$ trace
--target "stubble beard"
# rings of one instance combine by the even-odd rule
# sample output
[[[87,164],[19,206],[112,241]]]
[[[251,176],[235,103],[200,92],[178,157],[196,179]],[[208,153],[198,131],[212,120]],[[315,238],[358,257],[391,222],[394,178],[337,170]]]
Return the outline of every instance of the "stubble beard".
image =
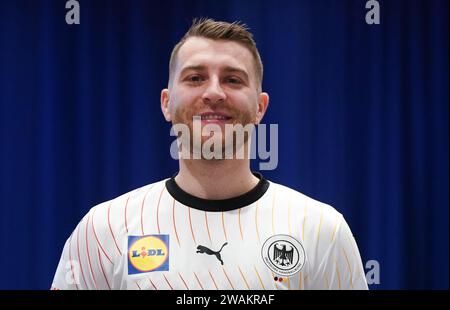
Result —
[[[202,131],[205,126],[200,126],[201,129],[199,133],[196,133],[197,137],[201,137],[201,144],[194,143],[194,125],[193,121],[195,116],[200,116],[200,109],[189,109],[185,106],[181,106],[174,112],[174,116],[172,121],[172,125],[181,124],[187,125],[189,129],[189,141],[180,141],[182,145],[190,144],[190,158],[193,158],[193,153],[196,152],[201,155],[201,159],[214,161],[225,160],[227,155],[227,149],[229,154],[232,147],[233,158],[236,158],[236,152],[247,145],[246,149],[248,149],[248,143],[250,138],[248,134],[244,132],[243,139],[237,139],[237,133],[232,129],[232,139],[226,131],[226,127],[221,129],[223,130],[218,133],[213,133],[209,136],[202,136]],[[225,123],[234,126],[241,124],[244,127],[249,124],[255,124],[256,113],[248,110],[240,110],[233,107],[226,107],[225,109],[221,108],[217,110],[224,111],[233,119],[230,123]],[[222,146],[221,151],[222,155],[221,158],[205,158],[202,151],[204,143],[216,134],[221,135],[221,144]],[[248,158],[249,152],[245,151],[245,158]],[[210,151],[214,152],[214,146],[212,146]]]

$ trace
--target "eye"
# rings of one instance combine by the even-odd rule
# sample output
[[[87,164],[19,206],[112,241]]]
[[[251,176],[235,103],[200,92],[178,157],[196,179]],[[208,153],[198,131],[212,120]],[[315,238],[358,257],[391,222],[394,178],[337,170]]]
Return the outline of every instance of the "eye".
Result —
[[[187,82],[198,83],[204,80],[204,78],[202,76],[198,75],[191,75],[186,78]]]
[[[227,79],[226,77],[226,82],[232,84],[242,84],[241,80],[235,77],[228,77]]]

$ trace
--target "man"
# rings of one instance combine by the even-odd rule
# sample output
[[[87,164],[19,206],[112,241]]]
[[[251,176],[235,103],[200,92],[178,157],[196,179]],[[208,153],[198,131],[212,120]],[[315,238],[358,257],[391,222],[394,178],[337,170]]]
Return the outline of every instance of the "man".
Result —
[[[204,152],[209,135],[201,136],[200,146],[189,140],[194,138],[196,129],[213,128],[213,136],[221,142],[215,146],[223,156],[231,148],[234,155],[242,148],[248,150],[249,136],[239,143],[235,133],[227,133],[226,126],[259,124],[267,109],[269,96],[261,90],[263,71],[262,63],[251,34],[239,22],[233,24],[206,19],[195,22],[174,49],[170,61],[170,73],[168,89],[161,90],[161,106],[165,119],[175,125],[185,125],[191,133],[180,140],[179,171],[175,177],[148,185],[92,208],[79,224],[67,241],[52,286],[56,289],[368,289],[357,246],[349,228],[341,214],[329,206],[314,200],[296,191],[267,180],[260,174],[251,172],[248,152],[242,157],[208,159]],[[202,152],[198,158],[191,157],[197,150]]]

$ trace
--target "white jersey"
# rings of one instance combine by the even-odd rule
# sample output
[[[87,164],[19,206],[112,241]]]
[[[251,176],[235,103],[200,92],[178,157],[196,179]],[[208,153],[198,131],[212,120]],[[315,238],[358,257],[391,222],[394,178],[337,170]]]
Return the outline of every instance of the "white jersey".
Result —
[[[81,221],[66,242],[52,285],[52,289],[148,289],[163,290],[224,289],[368,289],[358,248],[350,230],[342,215],[328,205],[321,203],[287,187],[267,181],[259,174],[260,182],[252,191],[238,197],[222,200],[205,200],[190,195],[177,186],[173,178],[147,185],[92,208]]]

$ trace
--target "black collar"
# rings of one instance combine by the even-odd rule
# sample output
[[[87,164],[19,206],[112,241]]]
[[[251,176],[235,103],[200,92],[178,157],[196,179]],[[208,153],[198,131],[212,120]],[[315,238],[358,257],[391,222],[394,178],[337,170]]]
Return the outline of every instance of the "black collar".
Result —
[[[251,190],[239,196],[220,200],[208,200],[191,195],[179,187],[175,180],[175,176],[166,181],[166,187],[171,196],[180,203],[192,208],[207,211],[215,212],[235,210],[249,205],[255,202],[261,198],[269,188],[269,183],[259,172],[253,172],[254,175],[260,179],[257,185]]]

